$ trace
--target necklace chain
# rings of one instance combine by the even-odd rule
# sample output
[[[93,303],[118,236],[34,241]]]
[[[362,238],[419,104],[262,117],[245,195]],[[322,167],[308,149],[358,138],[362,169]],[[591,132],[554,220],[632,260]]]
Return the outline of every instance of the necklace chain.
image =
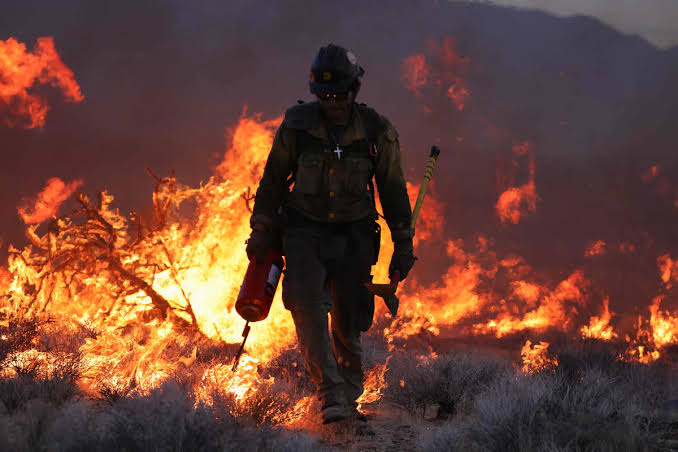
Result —
[[[338,136],[339,137],[335,137],[333,133],[330,131],[330,127],[328,126],[327,125],[326,129],[328,136],[332,141],[337,148],[341,147],[341,142],[348,125],[348,122],[341,130],[341,131]]]
[[[343,126],[339,135],[338,140],[330,130],[330,127],[328,123],[326,123],[326,131],[329,139],[332,140],[336,148],[340,149],[343,136],[349,125],[351,121],[353,114],[353,109],[350,110],[348,121]]]

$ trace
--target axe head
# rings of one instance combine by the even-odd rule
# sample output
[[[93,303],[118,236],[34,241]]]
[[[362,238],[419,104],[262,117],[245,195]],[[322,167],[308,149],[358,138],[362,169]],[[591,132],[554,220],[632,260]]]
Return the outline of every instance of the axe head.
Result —
[[[399,305],[399,300],[398,298],[395,294],[387,298],[384,299],[384,302],[393,317],[396,317]]]
[[[398,299],[395,294],[400,280],[400,276],[399,272],[395,272],[391,277],[390,283],[377,284],[369,282],[364,283],[367,289],[373,294],[383,298],[392,315],[396,315],[399,303]]]

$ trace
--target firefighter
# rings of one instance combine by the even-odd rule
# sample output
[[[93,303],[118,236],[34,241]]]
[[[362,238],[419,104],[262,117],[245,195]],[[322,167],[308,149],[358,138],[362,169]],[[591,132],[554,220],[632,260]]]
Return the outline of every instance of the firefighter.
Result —
[[[357,400],[363,391],[362,353],[360,335],[371,327],[374,310],[374,297],[363,284],[371,280],[371,266],[376,263],[379,245],[379,229],[374,197],[374,180],[394,243],[394,250],[389,269],[391,275],[397,270],[403,280],[415,262],[410,224],[412,213],[402,169],[397,131],[386,118],[367,106],[355,102],[364,72],[353,53],[338,45],[330,44],[320,48],[311,65],[309,89],[318,100],[296,105],[288,109],[275,137],[257,192],[250,222],[252,230],[246,249],[249,258],[263,259],[266,251],[282,238],[282,248],[286,261],[286,270],[283,282],[283,301],[293,318],[303,359],[312,380],[316,383],[321,401],[323,423],[331,423],[351,417],[366,420],[357,410]],[[332,320],[328,332],[328,312]]]

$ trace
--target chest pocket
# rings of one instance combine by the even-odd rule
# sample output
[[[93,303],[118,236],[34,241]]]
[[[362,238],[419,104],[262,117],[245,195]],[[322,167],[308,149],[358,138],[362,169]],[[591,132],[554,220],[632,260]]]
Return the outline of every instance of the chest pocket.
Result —
[[[317,152],[304,152],[299,156],[295,181],[294,190],[304,194],[317,194],[320,190],[322,182],[324,170],[324,160]]]
[[[368,183],[373,170],[373,164],[370,159],[362,157],[352,156],[345,159],[346,171],[346,192],[355,195],[364,195],[367,191]]]

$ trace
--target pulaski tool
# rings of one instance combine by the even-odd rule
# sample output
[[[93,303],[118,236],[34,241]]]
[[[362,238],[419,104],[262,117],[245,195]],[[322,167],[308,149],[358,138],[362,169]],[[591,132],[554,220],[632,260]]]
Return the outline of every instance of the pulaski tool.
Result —
[[[393,316],[396,316],[399,305],[399,300],[396,295],[396,291],[400,280],[400,274],[396,270],[390,277],[390,283],[377,284],[369,282],[365,283],[365,285],[371,293],[384,299],[385,304]],[[410,228],[414,231],[420,212],[430,179],[440,153],[440,149],[436,146],[432,146],[425,172],[423,181],[420,187],[417,199],[413,211]]]

